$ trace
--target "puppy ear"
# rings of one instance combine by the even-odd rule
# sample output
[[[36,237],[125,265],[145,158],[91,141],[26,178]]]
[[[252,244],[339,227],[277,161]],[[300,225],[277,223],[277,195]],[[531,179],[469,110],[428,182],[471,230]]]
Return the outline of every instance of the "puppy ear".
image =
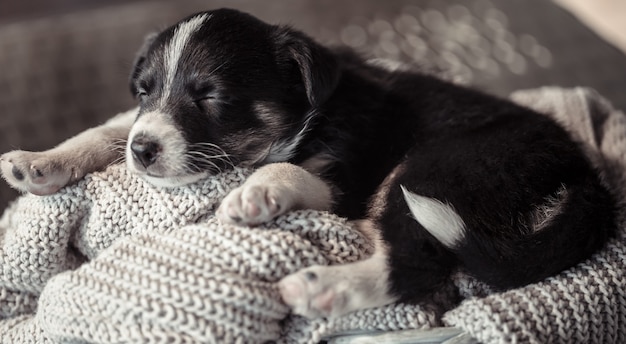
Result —
[[[340,72],[339,64],[334,54],[328,49],[317,43],[312,39],[304,34],[289,27],[279,25],[276,29],[277,54],[280,60],[286,60],[295,62],[300,73],[307,97],[311,106],[316,107],[321,105],[328,99],[335,89],[339,80]]]
[[[129,81],[130,83],[130,89],[133,96],[137,96],[136,80],[140,73],[146,60],[147,54],[150,48],[156,39],[159,34],[155,32],[147,35],[144,39],[142,46],[136,55],[130,77]]]

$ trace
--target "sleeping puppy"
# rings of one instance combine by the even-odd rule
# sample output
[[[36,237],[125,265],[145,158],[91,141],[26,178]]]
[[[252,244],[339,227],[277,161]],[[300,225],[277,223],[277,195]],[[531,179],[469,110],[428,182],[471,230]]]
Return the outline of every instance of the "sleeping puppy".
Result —
[[[216,214],[223,222],[253,226],[295,209],[306,208],[332,211],[350,220],[372,240],[376,252],[367,260],[345,265],[311,267],[283,279],[279,284],[283,299],[297,313],[308,317],[333,316],[397,301],[413,303],[424,301],[450,278],[452,272],[460,269],[501,290],[539,281],[579,262],[603,246],[616,227],[615,202],[582,149],[562,128],[545,116],[503,100],[411,70],[389,70],[366,62],[351,50],[330,50],[290,27],[269,25],[236,10],[221,9],[192,15],[159,34],[148,37],[131,74],[131,92],[139,99],[139,107],[85,132],[48,151],[39,153],[16,151],[2,155],[1,168],[5,179],[14,187],[36,194],[49,194],[120,157],[118,151],[106,148],[127,138],[125,152],[128,169],[158,186],[169,187],[186,184],[235,166],[259,167],[253,175],[224,199]]]

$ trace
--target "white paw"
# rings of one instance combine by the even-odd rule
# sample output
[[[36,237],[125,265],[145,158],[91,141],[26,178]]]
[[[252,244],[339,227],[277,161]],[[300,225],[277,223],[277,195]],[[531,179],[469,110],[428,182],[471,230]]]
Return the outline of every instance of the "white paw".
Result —
[[[396,301],[397,297],[390,295],[390,289],[388,260],[385,254],[375,254],[367,259],[348,264],[328,266],[314,266],[303,269],[283,278],[278,284],[283,301],[292,308],[292,312],[309,318],[328,317],[338,317],[354,311],[386,305]]]
[[[351,311],[349,307],[351,294],[359,292],[351,289],[349,283],[335,272],[332,267],[318,266],[314,266],[299,271],[286,277],[279,281],[278,285],[283,301],[292,308],[293,313],[309,318],[330,317],[336,317],[347,313]]]
[[[293,208],[293,198],[290,192],[278,186],[252,183],[245,183],[240,187],[235,189],[228,194],[222,202],[215,215],[223,222],[244,225],[257,225],[271,220]]]
[[[13,151],[0,156],[0,169],[2,173],[2,177],[14,188],[37,195],[48,195],[56,192],[70,181],[72,173],[71,167],[66,166],[49,154],[45,152]]]

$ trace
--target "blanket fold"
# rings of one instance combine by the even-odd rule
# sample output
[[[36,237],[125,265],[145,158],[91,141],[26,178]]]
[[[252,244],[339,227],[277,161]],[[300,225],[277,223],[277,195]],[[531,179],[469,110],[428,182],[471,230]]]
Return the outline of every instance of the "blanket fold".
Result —
[[[125,343],[143,342],[218,343],[242,342],[315,343],[324,338],[350,331],[387,331],[428,328],[445,325],[458,327],[484,343],[516,342],[533,343],[585,342],[612,343],[626,342],[626,251],[623,224],[618,237],[587,261],[543,282],[501,293],[492,293],[487,287],[460,273],[430,303],[422,306],[397,304],[356,312],[337,319],[309,320],[289,314],[289,309],[281,302],[274,283],[284,276],[312,264],[340,264],[359,260],[371,254],[372,248],[366,237],[343,219],[329,213],[306,210],[291,212],[255,229],[221,224],[211,214],[228,191],[242,183],[251,171],[238,168],[181,188],[159,189],[128,173],[122,165],[114,165],[48,197],[21,196],[5,211],[0,222],[0,342],[4,343],[58,343],[62,342]],[[515,93],[511,99],[551,115],[584,144],[616,194],[623,198],[626,166],[626,118],[592,90],[548,88]],[[459,294],[466,299],[456,304]]]

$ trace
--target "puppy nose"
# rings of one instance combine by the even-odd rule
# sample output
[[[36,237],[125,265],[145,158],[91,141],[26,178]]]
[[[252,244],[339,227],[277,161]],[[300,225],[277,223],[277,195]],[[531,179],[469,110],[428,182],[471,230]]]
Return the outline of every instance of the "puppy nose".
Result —
[[[159,144],[153,141],[149,141],[142,139],[134,139],[130,146],[134,159],[142,164],[146,168],[153,164],[157,159],[161,148]]]

